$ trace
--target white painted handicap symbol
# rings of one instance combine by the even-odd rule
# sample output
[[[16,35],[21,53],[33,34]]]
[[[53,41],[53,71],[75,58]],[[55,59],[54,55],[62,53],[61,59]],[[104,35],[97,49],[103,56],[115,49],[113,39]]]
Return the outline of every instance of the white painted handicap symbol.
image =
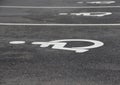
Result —
[[[81,39],[64,39],[60,40],[56,40],[47,42],[32,42],[33,45],[41,45],[39,46],[45,48],[51,45],[53,45],[52,49],[58,49],[62,50],[75,51],[77,53],[83,53],[89,51],[91,49],[100,47],[104,45],[104,43],[100,41],[95,40]],[[93,43],[93,45],[81,47],[65,47],[67,44],[67,42],[74,42],[72,41],[76,42],[80,41],[78,42],[88,42]]]
[[[117,2],[115,1],[93,1],[89,2],[86,3],[90,4],[112,4]]]
[[[63,16],[67,15],[76,16],[81,16],[94,17],[101,17],[113,14],[110,12],[81,12],[79,13],[59,13],[59,15],[65,15]]]

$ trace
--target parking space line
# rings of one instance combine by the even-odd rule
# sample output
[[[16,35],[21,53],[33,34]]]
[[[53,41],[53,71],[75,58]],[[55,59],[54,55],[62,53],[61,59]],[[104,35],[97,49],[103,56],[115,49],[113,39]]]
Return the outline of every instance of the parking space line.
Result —
[[[40,24],[26,23],[0,23],[0,26],[120,26],[120,23],[114,24]]]
[[[38,9],[45,8],[49,9],[56,8],[70,8],[68,9],[75,8],[120,8],[120,6],[60,6],[62,7],[58,6],[54,7],[44,6],[0,6],[0,8],[10,8],[14,9],[18,8],[23,9]]]

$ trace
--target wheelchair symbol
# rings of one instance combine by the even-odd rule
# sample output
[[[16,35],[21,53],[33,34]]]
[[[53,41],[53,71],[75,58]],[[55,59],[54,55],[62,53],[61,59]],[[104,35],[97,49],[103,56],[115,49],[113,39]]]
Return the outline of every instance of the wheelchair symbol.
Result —
[[[77,53],[83,53],[89,51],[91,49],[100,47],[104,45],[104,43],[100,41],[95,40],[81,39],[64,39],[60,40],[56,40],[47,42],[32,42],[33,45],[41,45],[39,46],[45,48],[51,46],[49,45],[53,45],[52,48],[53,49],[66,50],[71,51],[75,51]],[[77,42],[88,42],[93,43],[93,45],[81,47],[65,47],[68,43],[66,42],[74,42],[72,41]]]

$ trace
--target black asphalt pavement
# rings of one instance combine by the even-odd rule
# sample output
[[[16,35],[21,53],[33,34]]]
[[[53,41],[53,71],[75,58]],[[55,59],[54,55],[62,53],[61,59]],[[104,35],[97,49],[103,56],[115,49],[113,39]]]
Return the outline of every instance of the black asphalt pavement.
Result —
[[[90,9],[92,8],[70,8],[72,9],[68,8],[47,8],[31,9],[18,9],[14,8],[16,9],[8,8],[0,8],[0,23],[26,23],[43,24],[51,24],[49,23],[54,24],[107,24],[120,23],[120,9],[118,8],[101,8],[103,9],[99,8],[99,9],[94,8]],[[104,13],[109,12],[113,14],[102,16],[103,17],[95,16],[82,16],[70,15],[70,13],[89,13],[94,12],[94,15],[99,15],[95,12],[100,12]],[[68,15],[61,15],[61,13],[68,13]]]
[[[94,1],[92,2],[97,1],[115,1],[116,3],[111,4],[107,4],[109,6],[114,5],[112,6],[116,5],[120,5],[120,1],[118,0],[1,0],[0,3],[0,5],[4,6],[2,5],[13,6],[22,6],[20,5],[25,6],[92,6],[90,5],[94,6],[92,5],[96,6],[101,5],[101,4],[96,4],[98,5],[95,4],[90,4],[85,2],[89,2]],[[84,2],[82,3],[77,3],[79,2]],[[107,6],[106,5],[106,4],[102,4],[103,5]]]
[[[75,0],[0,0],[0,85],[120,85],[120,25],[120,7],[116,7],[110,8],[112,7],[96,8],[99,6],[120,6],[120,1],[116,0],[116,3],[110,4],[104,5],[106,4],[98,5],[85,3],[89,1],[87,0],[79,0],[81,1]],[[92,47],[83,49],[80,49],[88,46],[95,45],[101,45],[97,43],[100,42],[105,45],[98,46],[93,48]],[[72,40],[70,39],[76,40],[74,39],[83,40],[79,41],[73,41],[55,42],[55,40]],[[112,13],[104,16],[89,16],[98,14],[100,13]],[[84,7],[92,6],[92,8],[68,8],[71,7]],[[71,13],[84,13],[80,15],[75,15]],[[66,44],[63,49],[59,48],[64,44]],[[94,41],[94,40],[99,42],[94,43],[90,41]],[[56,8],[58,7],[69,7],[67,8]],[[34,44],[36,43],[43,43],[45,44]],[[84,2],[81,4],[76,2]],[[40,26],[40,24],[44,24],[44,26]],[[91,24],[99,24],[94,26]],[[116,25],[109,25],[110,24],[118,24]],[[38,8],[31,8],[37,6]],[[94,13],[89,15],[88,13]],[[55,25],[49,25],[53,23]],[[76,48],[80,46],[82,48]],[[39,7],[44,7],[40,9]],[[86,40],[91,40],[89,41],[84,41]],[[55,7],[53,8],[49,8],[50,7]],[[47,6],[48,8],[43,8],[46,7]],[[22,6],[23,8],[19,7]],[[74,25],[77,24],[77,26]],[[84,24],[84,26],[81,25]],[[9,7],[6,6],[11,6]]]
[[[37,26],[39,27],[31,26],[0,26],[0,40],[1,38],[0,45],[0,79],[1,85],[119,85],[120,83],[120,56],[119,58],[120,51],[119,44],[120,40],[119,35],[120,37],[120,28],[118,27],[110,27],[112,26],[104,27],[87,27],[71,26],[73,27],[55,26],[50,27],[48,26]],[[82,53],[77,53],[70,51],[59,50],[55,49],[51,49],[51,47],[46,48],[42,48],[41,49],[39,45],[32,45],[31,42],[38,41],[45,42],[53,40],[57,40],[60,39],[85,39],[98,40],[104,42],[105,45],[101,47],[94,49],[89,50],[88,52]],[[26,44],[20,45],[10,45],[9,42],[11,41],[26,41]],[[80,42],[76,44],[79,46],[85,46],[91,44],[89,43],[80,43]],[[67,47],[76,46],[75,44],[71,44]]]

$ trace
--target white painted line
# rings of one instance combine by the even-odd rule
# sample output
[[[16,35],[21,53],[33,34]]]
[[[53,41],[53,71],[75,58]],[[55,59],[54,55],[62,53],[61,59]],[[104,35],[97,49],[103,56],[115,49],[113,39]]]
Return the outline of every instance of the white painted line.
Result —
[[[0,23],[0,26],[120,26],[120,23],[112,24],[40,24],[26,23]]]
[[[56,8],[61,8],[59,9],[63,8],[67,8],[71,9],[72,8],[120,8],[120,6],[60,6],[62,7],[58,6],[54,7],[48,6],[50,7],[46,6],[0,6],[0,8],[10,8],[17,9],[15,8],[26,9],[38,9],[45,8],[49,9]]]
[[[76,2],[79,4],[83,4],[83,2]]]
[[[9,44],[25,44],[25,41],[10,41]]]
[[[68,15],[68,13],[59,13],[59,15]]]

